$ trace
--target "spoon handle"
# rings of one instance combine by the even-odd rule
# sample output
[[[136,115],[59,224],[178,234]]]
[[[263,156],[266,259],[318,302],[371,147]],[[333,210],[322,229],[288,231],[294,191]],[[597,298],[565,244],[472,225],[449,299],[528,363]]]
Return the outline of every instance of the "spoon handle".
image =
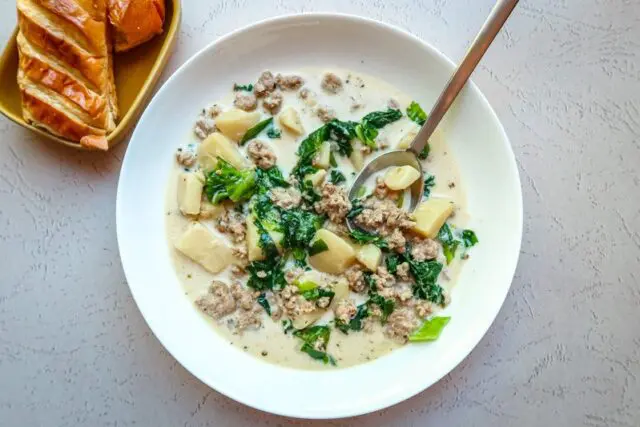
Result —
[[[517,4],[519,0],[498,0],[466,54],[436,102],[428,116],[427,120],[413,141],[409,149],[418,156],[425,147],[430,137],[473,72],[479,62]]]

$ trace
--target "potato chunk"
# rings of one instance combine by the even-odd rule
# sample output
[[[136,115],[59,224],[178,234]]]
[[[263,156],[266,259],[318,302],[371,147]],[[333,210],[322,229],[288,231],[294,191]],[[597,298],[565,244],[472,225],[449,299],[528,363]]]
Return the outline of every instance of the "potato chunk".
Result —
[[[392,167],[387,170],[384,176],[384,182],[387,187],[394,191],[403,190],[411,186],[414,182],[420,178],[420,172],[411,166],[405,165],[406,166]]]
[[[308,313],[304,313],[292,319],[292,324],[294,328],[299,329],[303,329],[306,327],[311,325],[321,318],[327,310],[322,309],[318,309]]]
[[[378,246],[371,244],[366,244],[357,249],[356,254],[356,259],[365,266],[369,270],[375,272],[380,263],[382,255],[382,251]]]
[[[215,237],[206,227],[198,222],[191,224],[175,244],[176,249],[194,261],[198,263],[208,271],[212,273],[217,273],[223,270],[229,265],[234,262],[234,257],[231,250],[222,240]]]
[[[238,169],[242,169],[247,167],[247,160],[240,152],[235,144],[224,135],[218,132],[214,132],[205,139],[199,147],[198,156],[198,160],[203,170],[208,171],[213,169],[217,163],[217,157],[222,158]]]
[[[314,160],[314,165],[320,168],[327,169],[330,167],[331,151],[330,142],[326,141],[322,143],[322,144]]]
[[[332,302],[332,306],[336,304],[339,300],[343,299],[348,298],[350,294],[348,281],[342,277],[333,285],[333,290],[335,294]]]
[[[320,271],[332,274],[339,274],[343,272],[352,264],[355,259],[355,251],[351,245],[346,241],[332,232],[326,229],[321,229],[317,231],[312,243],[320,239],[326,243],[328,250],[309,257],[310,264],[315,268]]]
[[[304,177],[304,181],[306,181],[310,182],[313,187],[319,187],[324,181],[327,174],[326,170],[321,169],[312,174],[307,175]]]
[[[454,203],[446,199],[429,199],[418,206],[414,212],[414,215],[416,224],[413,228],[414,231],[428,238],[435,238],[441,228],[453,211]]]
[[[240,141],[248,129],[256,125],[260,120],[260,112],[247,112],[237,109],[231,109],[218,115],[215,120],[215,124],[222,134],[234,141]]]
[[[279,121],[282,126],[287,130],[295,134],[296,135],[300,135],[304,134],[304,128],[301,122],[298,112],[294,108],[289,107],[282,112],[279,116]]]
[[[398,149],[408,149],[410,145],[413,141],[417,135],[418,131],[416,130],[410,130],[403,136],[397,144],[396,147]]]
[[[364,166],[364,157],[363,153],[361,149],[362,146],[358,140],[354,144],[352,140],[353,150],[349,158],[356,172],[359,172]]]
[[[185,215],[198,215],[200,212],[201,201],[204,182],[204,176],[200,173],[184,172],[179,175],[178,180],[177,192],[178,204],[181,212]]]

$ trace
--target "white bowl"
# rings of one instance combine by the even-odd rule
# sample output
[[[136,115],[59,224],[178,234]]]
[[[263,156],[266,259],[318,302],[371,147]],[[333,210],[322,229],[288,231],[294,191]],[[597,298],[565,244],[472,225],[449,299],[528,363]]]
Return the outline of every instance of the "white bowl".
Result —
[[[187,299],[173,269],[165,233],[165,193],[176,147],[186,141],[199,109],[228,93],[230,82],[253,81],[263,69],[290,70],[310,66],[347,68],[371,74],[397,86],[428,108],[433,103],[455,67],[452,62],[434,48],[402,30],[360,17],[329,14],[307,14],[281,17],[260,22],[219,39],[191,58],[164,84],[145,111],[133,135],[124,160],[117,193],[117,234],[123,266],[133,295],[147,323],[166,349],[189,371],[217,391],[253,407],[281,415],[309,418],[333,418],[358,415],[385,408],[419,393],[447,374],[470,353],[494,320],[508,292],[518,260],[522,231],[522,199],[518,172],[508,138],[490,105],[475,85],[469,83],[441,125],[451,152],[456,156],[468,194],[469,226],[476,231],[481,241],[464,267],[452,296],[453,301],[447,311],[453,318],[438,341],[423,345],[408,345],[381,358],[352,368],[318,371],[296,370],[264,362],[230,345],[210,327]]]

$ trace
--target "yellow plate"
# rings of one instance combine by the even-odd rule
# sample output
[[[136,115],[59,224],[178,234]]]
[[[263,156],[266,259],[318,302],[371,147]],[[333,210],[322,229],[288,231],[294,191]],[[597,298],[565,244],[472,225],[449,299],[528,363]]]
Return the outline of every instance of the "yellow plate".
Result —
[[[167,0],[166,11],[165,29],[163,33],[150,41],[130,51],[114,55],[114,68],[120,118],[114,131],[107,136],[110,148],[124,139],[129,129],[134,125],[151,94],[169,57],[176,40],[181,19],[181,7],[180,0]],[[0,112],[16,123],[41,135],[56,142],[78,149],[86,149],[78,143],[59,137],[37,128],[27,123],[22,116],[20,93],[17,82],[18,53],[16,39],[17,27],[0,57]]]

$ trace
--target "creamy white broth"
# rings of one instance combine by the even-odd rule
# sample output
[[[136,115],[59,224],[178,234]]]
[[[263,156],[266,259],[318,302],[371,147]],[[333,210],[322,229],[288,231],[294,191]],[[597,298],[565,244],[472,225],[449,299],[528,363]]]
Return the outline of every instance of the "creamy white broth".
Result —
[[[326,69],[304,69],[293,72],[305,80],[305,87],[311,89],[316,95],[317,105],[327,105],[333,109],[340,120],[358,120],[371,111],[387,110],[391,98],[399,104],[402,112],[413,99],[390,85],[371,76],[338,69],[330,69],[345,81],[343,93],[335,95],[325,94],[321,88],[321,79]],[[263,312],[262,327],[255,330],[250,329],[241,334],[236,334],[224,318],[217,321],[203,314],[215,330],[238,349],[270,362],[303,369],[336,369],[330,365],[325,365],[300,352],[301,341],[290,334],[284,334],[281,321],[274,321]],[[204,294],[214,279],[230,284],[234,280],[228,268],[219,274],[212,274],[173,248],[175,242],[193,220],[182,215],[178,207],[177,198],[178,176],[184,169],[176,164],[168,184],[167,199],[167,237],[173,256],[172,262],[187,297],[194,301]],[[467,221],[466,197],[455,160],[448,152],[444,135],[437,131],[430,140],[431,154],[423,163],[425,172],[436,176],[436,183],[431,192],[431,198],[447,198],[455,203],[455,212],[449,222],[463,228]],[[352,331],[347,335],[333,329],[326,352],[336,359],[338,368],[348,367],[377,358],[403,345],[384,336],[381,325],[376,324],[372,332]],[[286,176],[297,162],[296,150],[304,137],[296,137],[282,129],[282,137],[278,139],[269,139],[261,134],[259,138],[273,148],[278,159],[277,164]],[[297,95],[298,91],[284,91],[283,108],[292,107],[298,111],[306,134],[323,125],[312,106],[308,105]],[[407,132],[418,131],[418,126],[405,116],[381,129],[378,139],[386,142],[392,150]],[[441,286],[450,292],[463,261],[456,257],[450,265],[446,265],[440,279]],[[347,189],[357,174],[349,159],[335,155],[339,168],[345,176]],[[230,243],[226,235],[217,231],[212,220],[199,220],[218,237]],[[217,102],[227,108],[232,108],[232,97]],[[329,313],[317,322],[321,324],[332,318]],[[199,144],[195,137],[190,141],[182,141],[180,145],[190,143]],[[362,106],[357,109],[352,108],[354,100]],[[362,297],[357,296],[355,300],[360,304]],[[269,116],[263,112],[263,119]]]

